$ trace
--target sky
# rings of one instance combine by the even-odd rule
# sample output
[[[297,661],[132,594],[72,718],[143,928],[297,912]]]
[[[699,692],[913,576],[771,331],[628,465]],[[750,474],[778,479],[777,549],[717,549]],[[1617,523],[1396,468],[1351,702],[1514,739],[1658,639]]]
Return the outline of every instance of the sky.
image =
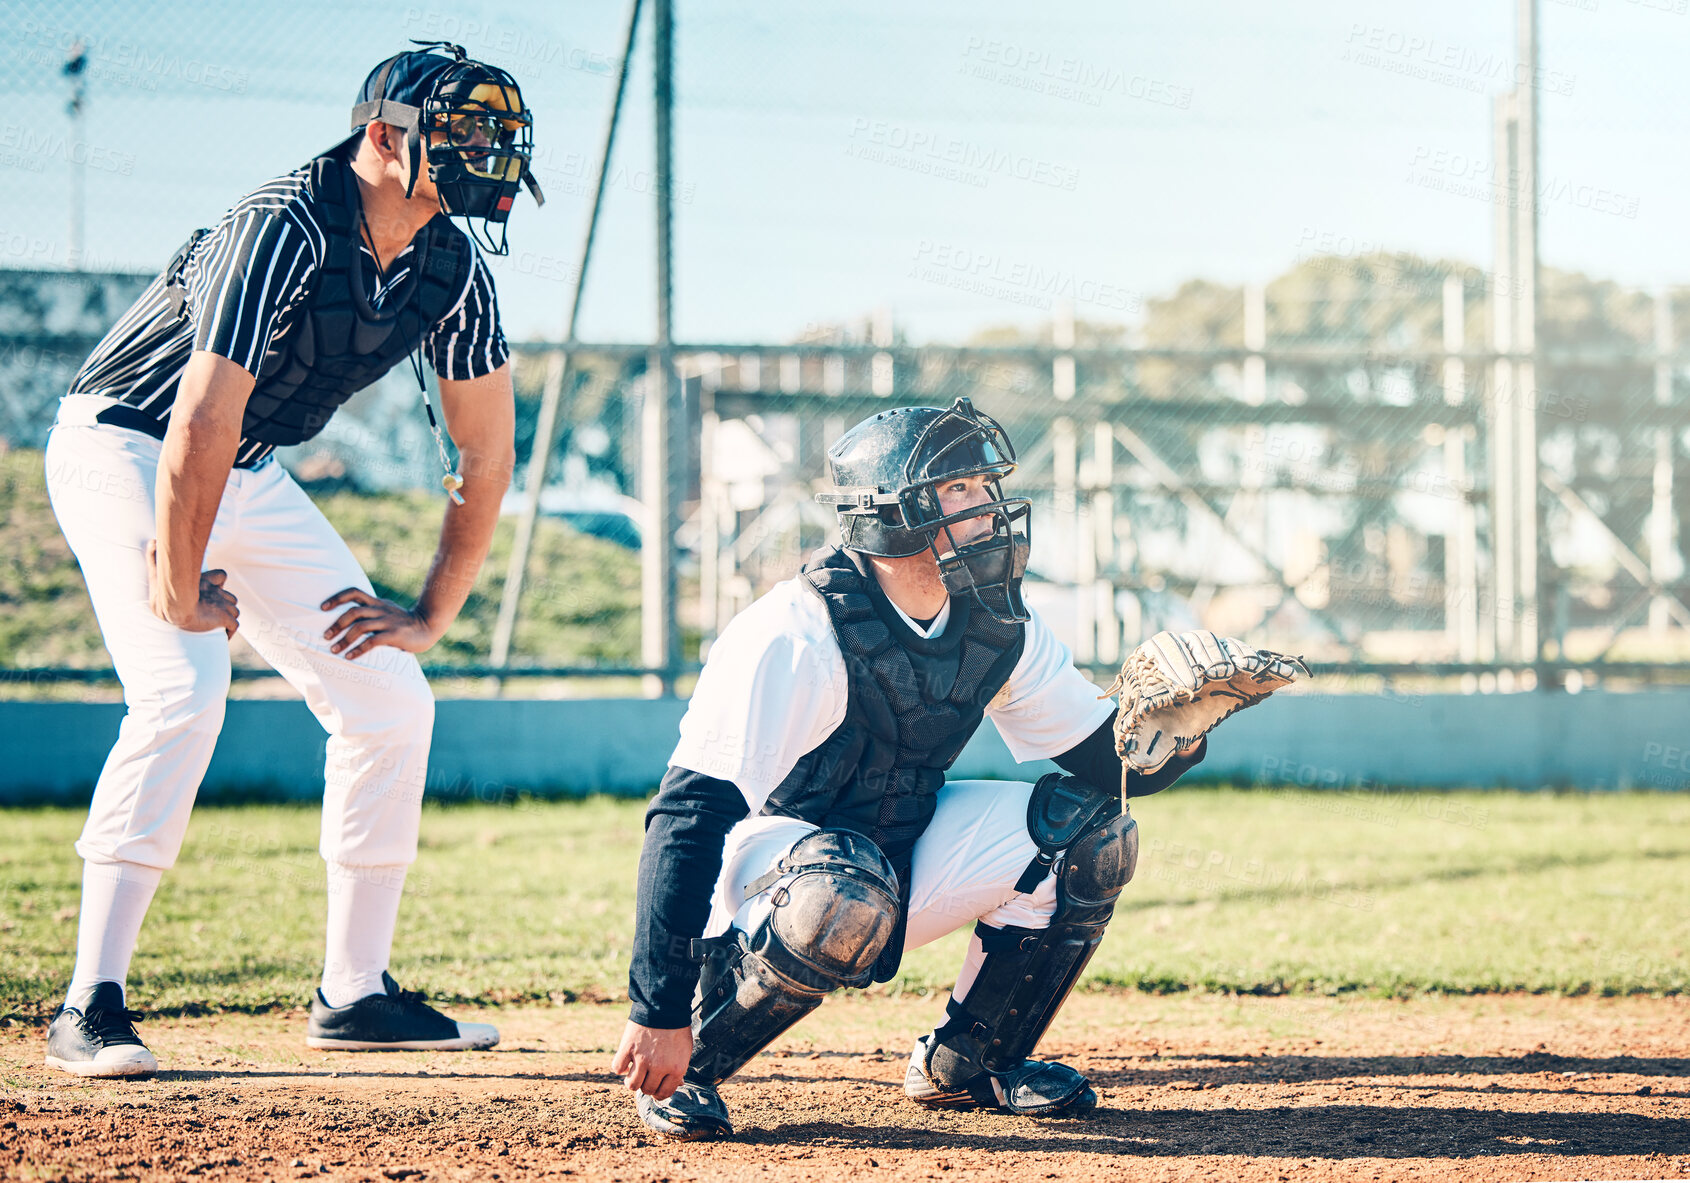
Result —
[[[1134,324],[1147,301],[1191,278],[1262,283],[1310,254],[1401,250],[1488,265],[1497,172],[1492,144],[1492,99],[1515,84],[1513,3],[1336,3],[899,3],[823,0],[784,5],[676,0],[675,338],[682,341],[786,341],[818,324],[859,323],[884,308],[912,341],[961,341],[988,325],[1039,325],[1065,297],[1083,320]],[[493,261],[508,335],[554,339],[562,332],[627,14],[625,3],[200,3],[0,3],[0,265],[57,266],[67,258],[71,158],[86,160],[89,265],[156,269],[194,227],[212,222],[242,193],[339,140],[364,73],[411,38],[449,38],[515,74],[536,116],[536,169],[549,198],[542,210],[520,195],[510,224],[511,256]],[[1690,284],[1690,70],[1690,0],[1543,0],[1540,6],[1541,259],[1643,288]],[[579,329],[583,340],[642,340],[655,326],[649,3]],[[93,47],[83,147],[73,147],[58,64],[77,35]]]

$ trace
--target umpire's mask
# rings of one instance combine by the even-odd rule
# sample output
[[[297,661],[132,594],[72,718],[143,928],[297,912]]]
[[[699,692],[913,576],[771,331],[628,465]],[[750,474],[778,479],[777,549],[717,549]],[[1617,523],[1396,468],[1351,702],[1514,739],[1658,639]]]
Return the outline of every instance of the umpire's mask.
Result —
[[[367,77],[350,117],[355,132],[374,119],[405,129],[410,181],[406,194],[409,198],[425,157],[445,215],[464,218],[471,236],[490,253],[507,254],[506,222],[519,184],[526,186],[538,205],[545,199],[529,168],[532,155],[532,117],[513,78],[502,69],[468,59],[464,48],[447,42],[417,42],[424,48],[395,55],[378,65]]]
[[[1007,623],[1029,620],[1020,589],[1030,550],[1030,501],[1004,498],[1000,482],[1016,469],[1015,453],[1001,425],[961,397],[950,408],[906,407],[882,411],[852,428],[829,448],[827,459],[833,491],[817,494],[817,501],[837,507],[844,548],[872,555],[901,558],[931,549],[948,592],[954,596],[969,595],[994,618]],[[948,515],[942,509],[938,489],[946,480],[984,475],[991,500]],[[991,532],[980,538],[959,542],[955,528],[976,518],[990,518]]]

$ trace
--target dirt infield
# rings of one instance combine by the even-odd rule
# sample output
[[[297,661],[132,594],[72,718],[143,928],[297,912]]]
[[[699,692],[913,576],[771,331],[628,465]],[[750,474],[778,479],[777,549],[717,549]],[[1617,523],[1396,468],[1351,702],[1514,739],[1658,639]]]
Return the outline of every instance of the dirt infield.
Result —
[[[19,1024],[0,1033],[0,1179],[249,1179],[440,1180],[558,1178],[634,1181],[819,1179],[1488,1180],[1690,1178],[1690,1004],[1682,999],[1443,998],[1400,1002],[1085,994],[1074,999],[1048,1039],[1048,1050],[1092,1075],[1103,1100],[1091,1119],[1030,1122],[994,1114],[931,1114],[903,1102],[899,1086],[910,1041],[940,1010],[936,999],[835,999],[723,1089],[740,1133],[731,1143],[669,1144],[637,1124],[629,1097],[605,1070],[622,1008],[584,1005],[494,1011],[505,1042],[491,1053],[358,1056],[305,1050],[302,1015],[227,1016],[143,1024],[163,1069],[154,1081],[82,1082],[42,1067],[43,1029]]]

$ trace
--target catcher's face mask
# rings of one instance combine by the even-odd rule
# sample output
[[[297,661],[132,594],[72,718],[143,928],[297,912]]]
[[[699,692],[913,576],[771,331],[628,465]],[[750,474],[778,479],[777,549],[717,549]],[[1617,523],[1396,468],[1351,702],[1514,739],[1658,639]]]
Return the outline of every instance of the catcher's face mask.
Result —
[[[954,596],[968,596],[998,620],[1008,623],[1029,620],[1020,589],[1030,550],[1030,501],[1004,497],[1000,482],[1016,469],[1015,453],[1001,425],[960,397],[951,408],[903,408],[878,414],[850,431],[829,450],[829,466],[837,491],[819,494],[817,500],[838,507],[845,547],[867,553],[899,558],[929,550],[934,556],[947,591]],[[947,513],[939,490],[952,481],[982,476],[986,499]]]
[[[354,130],[373,118],[405,129],[410,179],[405,196],[410,197],[426,157],[429,178],[437,191],[443,214],[466,219],[466,227],[479,244],[493,254],[508,254],[506,223],[519,185],[526,185],[538,205],[544,198],[529,168],[532,155],[532,117],[512,76],[500,69],[468,59],[463,48],[446,42],[415,42],[425,48],[389,58],[372,72],[351,115]]]

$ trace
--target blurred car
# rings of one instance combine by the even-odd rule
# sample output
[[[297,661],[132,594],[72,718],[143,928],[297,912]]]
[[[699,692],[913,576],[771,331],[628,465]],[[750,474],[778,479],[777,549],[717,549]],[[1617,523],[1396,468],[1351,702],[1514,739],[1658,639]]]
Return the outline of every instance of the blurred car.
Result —
[[[603,485],[589,484],[582,486],[550,486],[541,491],[539,509],[542,516],[562,520],[578,532],[607,540],[631,550],[640,550],[642,505],[638,500]],[[501,502],[501,515],[515,516],[523,512],[527,492],[513,486]]]

